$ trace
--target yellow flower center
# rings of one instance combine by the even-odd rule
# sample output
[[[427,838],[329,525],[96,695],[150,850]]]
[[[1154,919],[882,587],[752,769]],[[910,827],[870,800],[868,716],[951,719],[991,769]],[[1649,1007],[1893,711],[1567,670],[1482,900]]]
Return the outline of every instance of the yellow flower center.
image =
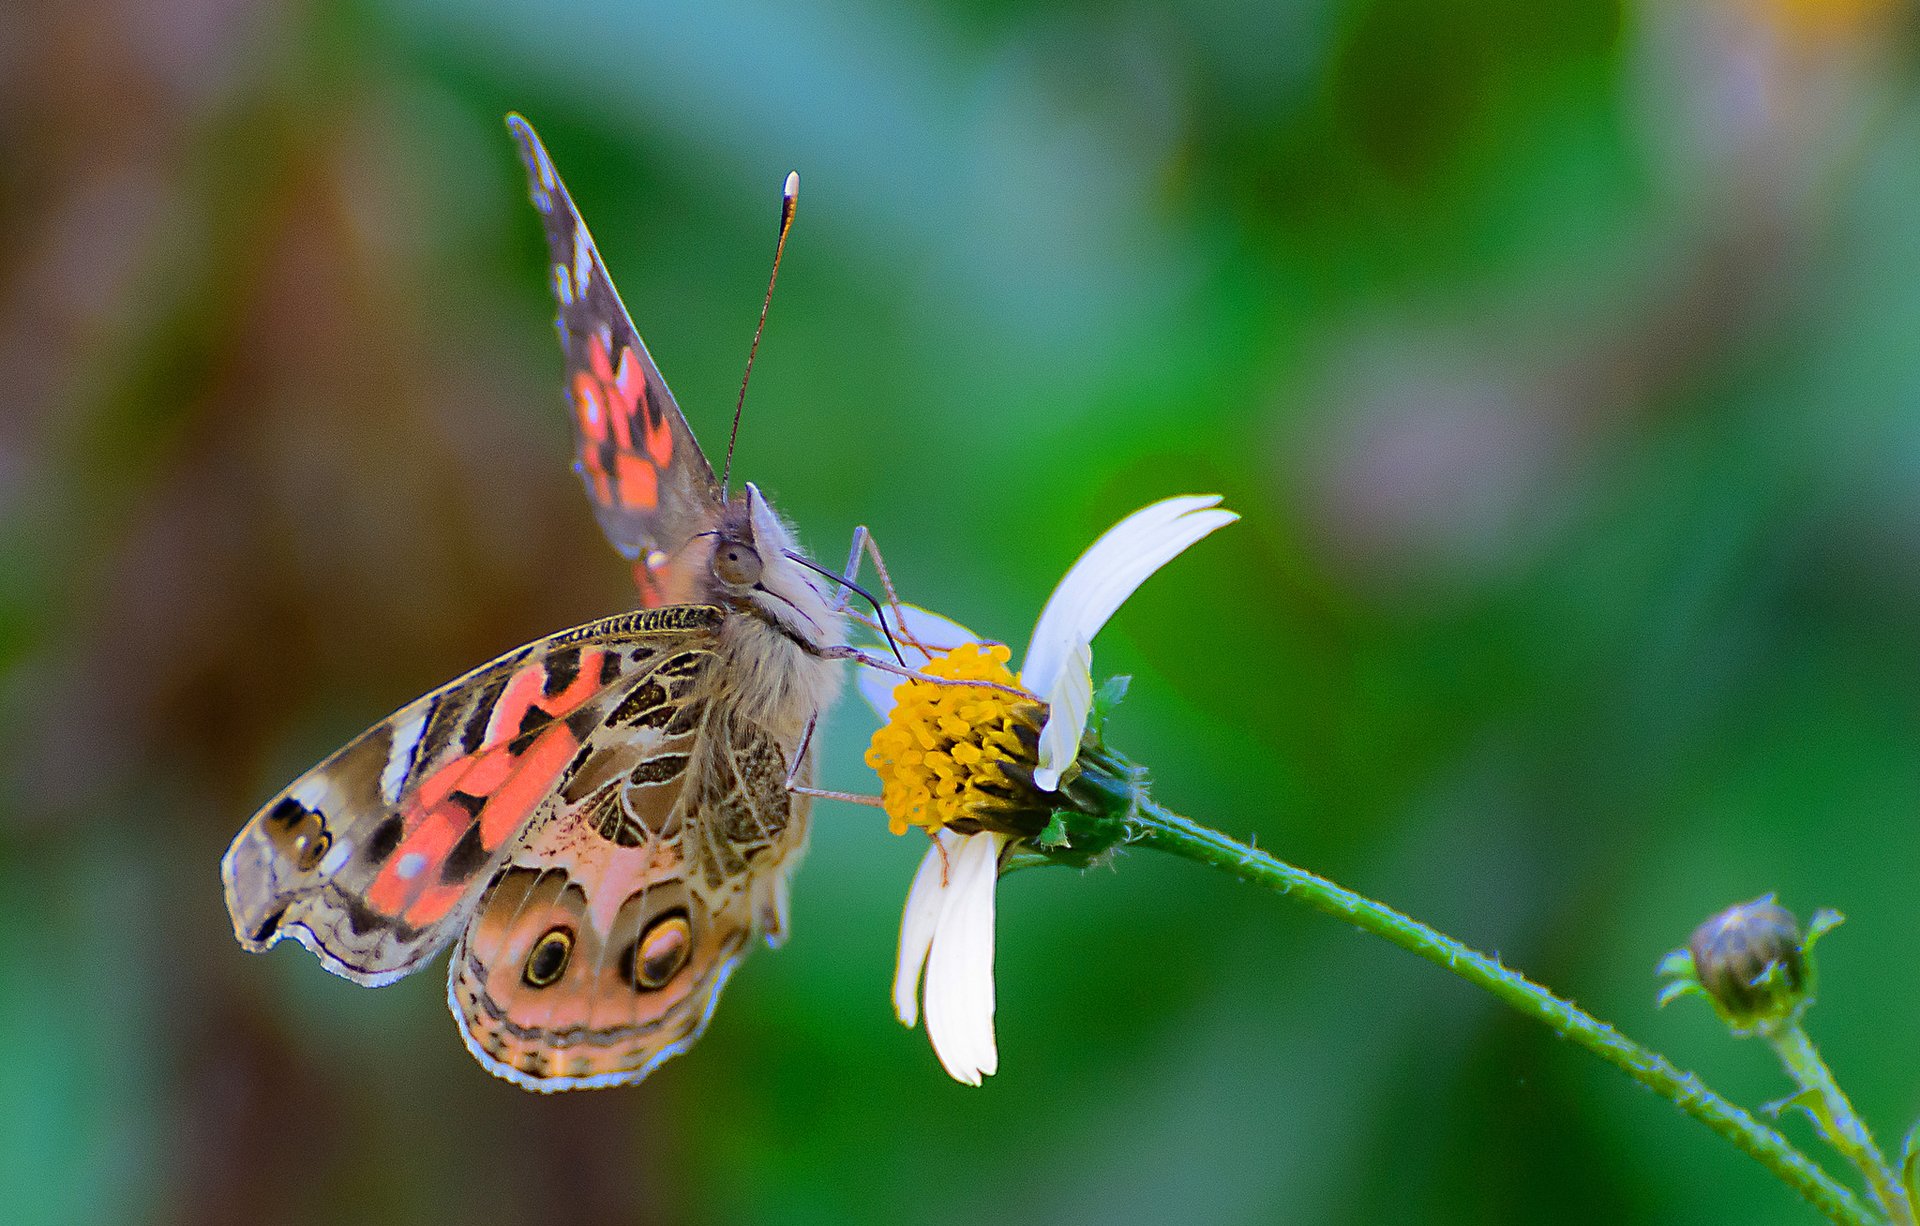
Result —
[[[946,826],[1000,828],[994,817],[1032,808],[1035,794],[1031,781],[1038,732],[1045,710],[1035,699],[994,689],[907,680],[894,689],[895,705],[887,723],[874,733],[864,759],[881,779],[883,804],[893,834],[903,834],[910,824],[934,832]],[[1017,684],[1007,665],[1011,651],[1004,645],[965,644],[931,660],[921,671],[933,677]]]

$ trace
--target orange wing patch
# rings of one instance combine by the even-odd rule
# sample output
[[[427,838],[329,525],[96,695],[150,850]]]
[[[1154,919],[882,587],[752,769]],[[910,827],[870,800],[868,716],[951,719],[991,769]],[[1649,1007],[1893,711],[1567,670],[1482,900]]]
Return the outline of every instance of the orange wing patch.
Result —
[[[652,511],[660,506],[660,474],[668,468],[673,455],[672,427],[648,397],[645,375],[631,348],[622,345],[615,360],[607,334],[596,331],[587,342],[588,369],[575,372],[572,387],[575,411],[580,430],[578,462],[597,499],[633,511]]]
[[[579,738],[561,718],[579,708],[601,688],[605,652],[590,647],[580,653],[578,671],[555,695],[544,692],[553,679],[544,660],[532,661],[511,675],[489,715],[481,746],[442,765],[421,783],[416,797],[402,814],[403,832],[366,894],[368,906],[418,929],[448,916],[471,884],[471,864],[483,863],[524,821],[555,784],[580,746]]]
[[[632,508],[648,509],[657,506],[659,497],[657,469],[653,464],[628,452],[621,452],[616,455],[617,495],[622,505]]]
[[[547,241],[575,440],[575,465],[603,531],[630,563],[658,551],[675,554],[700,533],[713,528],[723,509],[719,482],[620,299],[574,203],[532,129],[518,116],[508,118],[527,170],[530,196],[540,214]]]

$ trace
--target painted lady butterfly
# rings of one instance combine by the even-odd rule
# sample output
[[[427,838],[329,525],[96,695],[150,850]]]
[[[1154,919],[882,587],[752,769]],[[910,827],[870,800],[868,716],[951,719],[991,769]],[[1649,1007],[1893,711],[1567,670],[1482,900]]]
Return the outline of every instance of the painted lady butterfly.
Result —
[[[539,1091],[631,1084],[699,1037],[727,978],[757,934],[777,944],[787,931],[787,884],[804,844],[809,800],[787,786],[810,775],[809,730],[839,688],[843,617],[799,554],[791,533],[752,484],[728,498],[633,325],[573,203],[533,129],[510,115],[549,243],[577,448],[575,464],[608,538],[633,563],[645,608],[566,631],[511,652],[400,709],[294,782],[241,829],[221,865],[238,941],[258,952],[289,936],[310,948],[329,970],[370,987],[405,977],[453,942],[448,999],[468,1048],[489,1072]],[[791,218],[792,179],[780,237]]]

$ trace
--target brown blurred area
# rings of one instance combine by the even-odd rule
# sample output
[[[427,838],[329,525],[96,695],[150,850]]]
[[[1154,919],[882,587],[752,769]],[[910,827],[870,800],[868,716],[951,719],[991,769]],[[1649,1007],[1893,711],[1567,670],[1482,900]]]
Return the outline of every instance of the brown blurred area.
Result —
[[[671,1217],[651,1167],[671,1159],[647,1103],[608,1094],[539,1103],[484,1078],[462,1078],[456,1101],[429,1095],[390,1054],[348,1071],[316,1063],[298,1019],[262,998],[259,963],[225,947],[216,859],[240,821],[290,771],[289,744],[320,753],[382,711],[516,642],[619,606],[622,570],[590,526],[564,459],[555,387],[529,383],[492,330],[510,326],[544,342],[546,318],[491,319],[464,309],[472,279],[416,240],[423,186],[393,137],[389,98],[329,44],[322,5],[228,2],[63,4],[33,1],[0,16],[0,380],[0,543],[6,560],[3,719],[9,729],[0,835],[7,889],[56,884],[65,924],[139,923],[108,938],[138,953],[110,970],[146,980],[141,993],[44,999],[50,1011],[133,1002],[142,1012],[114,1026],[131,1042],[160,1045],[151,1093],[163,1101],[159,1219],[188,1223],[339,1220],[339,1201],[314,1186],[406,1181],[411,1164],[443,1161],[464,1177],[433,1181],[460,1200],[415,1207],[436,1218],[625,1223]],[[91,914],[60,866],[97,855],[123,914]],[[467,1059],[446,1027],[447,1062]],[[396,1100],[370,1115],[366,1097]]]

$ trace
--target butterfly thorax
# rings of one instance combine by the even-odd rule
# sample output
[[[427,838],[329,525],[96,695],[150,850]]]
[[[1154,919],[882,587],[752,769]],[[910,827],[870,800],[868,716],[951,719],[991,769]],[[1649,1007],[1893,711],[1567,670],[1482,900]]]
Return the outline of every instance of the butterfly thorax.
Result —
[[[810,653],[754,615],[741,613],[728,616],[721,630],[721,656],[724,667],[713,671],[716,694],[743,716],[768,728],[782,743],[793,747],[805,733],[808,722],[831,703],[843,683],[840,663]]]

